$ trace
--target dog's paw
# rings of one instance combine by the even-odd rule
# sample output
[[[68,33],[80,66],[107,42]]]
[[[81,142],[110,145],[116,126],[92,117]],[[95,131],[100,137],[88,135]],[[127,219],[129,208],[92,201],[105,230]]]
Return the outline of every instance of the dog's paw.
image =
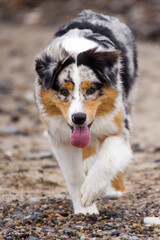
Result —
[[[82,214],[86,215],[87,213],[87,208],[85,207],[81,207],[83,206],[76,208],[74,210],[74,214]]]
[[[120,191],[119,191],[115,189],[111,186],[109,187],[108,188],[106,192],[103,197],[103,198],[112,199],[117,199],[122,196],[125,192],[124,190],[124,192]]]
[[[81,202],[84,207],[91,205],[97,198],[98,197],[95,191],[91,188],[84,185],[83,187],[82,185],[81,194]]]
[[[118,191],[115,191],[111,192],[108,193],[107,191],[105,194],[103,197],[103,198],[110,199],[117,199],[121,197],[122,195],[123,197],[124,192]]]
[[[99,212],[97,208],[95,203],[94,202],[91,206],[87,206],[86,208],[86,210],[87,208],[86,213],[91,214],[99,214]]]
[[[101,184],[101,182],[96,181],[96,179],[91,178],[91,181],[90,178],[91,177],[87,177],[84,183],[81,188],[81,203],[83,207],[84,205],[84,207],[92,205],[93,202],[100,197],[105,193],[105,188],[104,184]]]
[[[75,214],[85,214],[83,215],[90,214],[99,214],[99,212],[97,208],[95,203],[94,202],[91,206],[83,207],[82,206],[78,208],[77,207],[74,211]]]

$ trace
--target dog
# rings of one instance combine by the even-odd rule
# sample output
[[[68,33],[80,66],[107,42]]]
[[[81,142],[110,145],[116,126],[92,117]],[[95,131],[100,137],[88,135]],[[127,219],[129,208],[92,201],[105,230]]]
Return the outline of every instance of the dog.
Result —
[[[131,125],[131,121],[130,117],[132,109],[138,69],[137,64],[137,54],[135,41],[131,31],[127,26],[114,17],[96,13],[90,10],[84,10],[75,18],[64,24],[55,34],[53,39],[45,49],[36,56],[35,63],[35,68],[37,75],[35,81],[35,97],[41,119],[47,129],[54,156],[56,157],[65,180],[73,203],[74,213],[93,214],[98,214],[98,210],[94,201],[106,194],[121,195],[125,190],[123,175],[125,168],[132,159],[132,153],[130,145]]]

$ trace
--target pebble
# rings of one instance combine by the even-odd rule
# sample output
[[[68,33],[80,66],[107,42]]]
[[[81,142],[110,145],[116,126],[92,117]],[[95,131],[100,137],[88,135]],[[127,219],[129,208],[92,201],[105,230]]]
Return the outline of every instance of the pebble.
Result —
[[[37,240],[38,238],[33,236],[29,236],[28,240]]]
[[[118,236],[123,232],[119,230],[116,230],[112,232],[111,235],[112,236]]]
[[[85,236],[81,236],[80,239],[81,240],[85,240],[87,238]]]
[[[136,143],[132,145],[132,148],[134,152],[144,152],[146,150],[144,146],[143,146],[138,143]]]
[[[154,152],[160,152],[160,144],[156,146],[154,150]]]
[[[157,160],[156,158],[155,163],[160,163],[160,158],[158,159]]]
[[[20,211],[15,211],[14,210],[13,215],[17,215],[18,216],[22,215],[22,212]]]
[[[31,203],[34,203],[39,201],[39,198],[37,197],[31,197],[30,200]]]
[[[5,156],[10,157],[12,156],[12,152],[10,151],[5,151]]]
[[[4,125],[3,129],[0,129],[0,134],[5,135],[18,135],[27,136],[30,134],[28,132],[24,131],[22,131],[18,129],[11,125],[10,126],[6,126],[6,128]]]
[[[41,167],[44,169],[57,168],[59,167],[58,164],[47,164]]]
[[[5,225],[5,227],[9,227],[13,228],[14,226],[14,222],[12,221],[8,221]]]
[[[22,159],[26,161],[31,161],[36,160],[36,157],[34,156],[27,156]]]
[[[19,121],[20,117],[20,114],[16,111],[15,111],[11,113],[11,121],[15,122]]]
[[[146,224],[148,226],[160,225],[160,217],[145,217],[143,221],[145,225]]]
[[[50,158],[52,158],[53,155],[52,154],[50,151],[45,151],[41,153],[40,156],[41,159]]]

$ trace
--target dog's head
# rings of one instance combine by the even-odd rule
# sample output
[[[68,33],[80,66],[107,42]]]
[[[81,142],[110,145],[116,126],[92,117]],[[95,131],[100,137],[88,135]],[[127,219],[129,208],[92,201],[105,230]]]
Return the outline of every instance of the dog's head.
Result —
[[[55,60],[54,56],[47,52],[43,52],[36,60],[36,70],[38,74],[39,82],[41,84],[42,88],[40,95],[42,104],[43,104],[45,113],[49,116],[53,116],[61,114],[63,115],[65,120],[71,129],[71,135],[70,140],[72,145],[81,148],[85,147],[89,143],[90,137],[90,128],[96,116],[104,116],[112,112],[115,106],[115,101],[118,95],[117,87],[118,75],[118,60],[120,55],[118,51],[110,51],[102,52],[95,48],[79,53],[76,57],[64,51],[61,52],[61,60]]]

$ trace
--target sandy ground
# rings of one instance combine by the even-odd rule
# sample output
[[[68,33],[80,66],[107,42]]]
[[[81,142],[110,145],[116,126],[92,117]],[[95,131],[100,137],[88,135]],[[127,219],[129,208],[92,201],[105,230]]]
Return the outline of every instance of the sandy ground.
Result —
[[[32,197],[42,198],[60,196],[62,192],[67,191],[64,180],[55,160],[51,157],[49,144],[44,134],[44,128],[40,122],[34,100],[33,88],[34,76],[34,58],[36,54],[46,46],[53,36],[54,29],[48,28],[36,28],[5,25],[0,25],[1,32],[0,37],[0,136],[0,201],[9,201],[15,199],[29,199]],[[159,63],[160,49],[160,43],[138,42],[138,56],[140,73],[137,102],[133,118],[134,126],[134,130],[132,138],[132,142],[134,149],[134,161],[128,168],[126,172],[126,182],[128,193],[142,193],[147,195],[142,201],[153,201],[160,204],[160,114],[160,67]],[[159,209],[156,210],[160,214]]]

